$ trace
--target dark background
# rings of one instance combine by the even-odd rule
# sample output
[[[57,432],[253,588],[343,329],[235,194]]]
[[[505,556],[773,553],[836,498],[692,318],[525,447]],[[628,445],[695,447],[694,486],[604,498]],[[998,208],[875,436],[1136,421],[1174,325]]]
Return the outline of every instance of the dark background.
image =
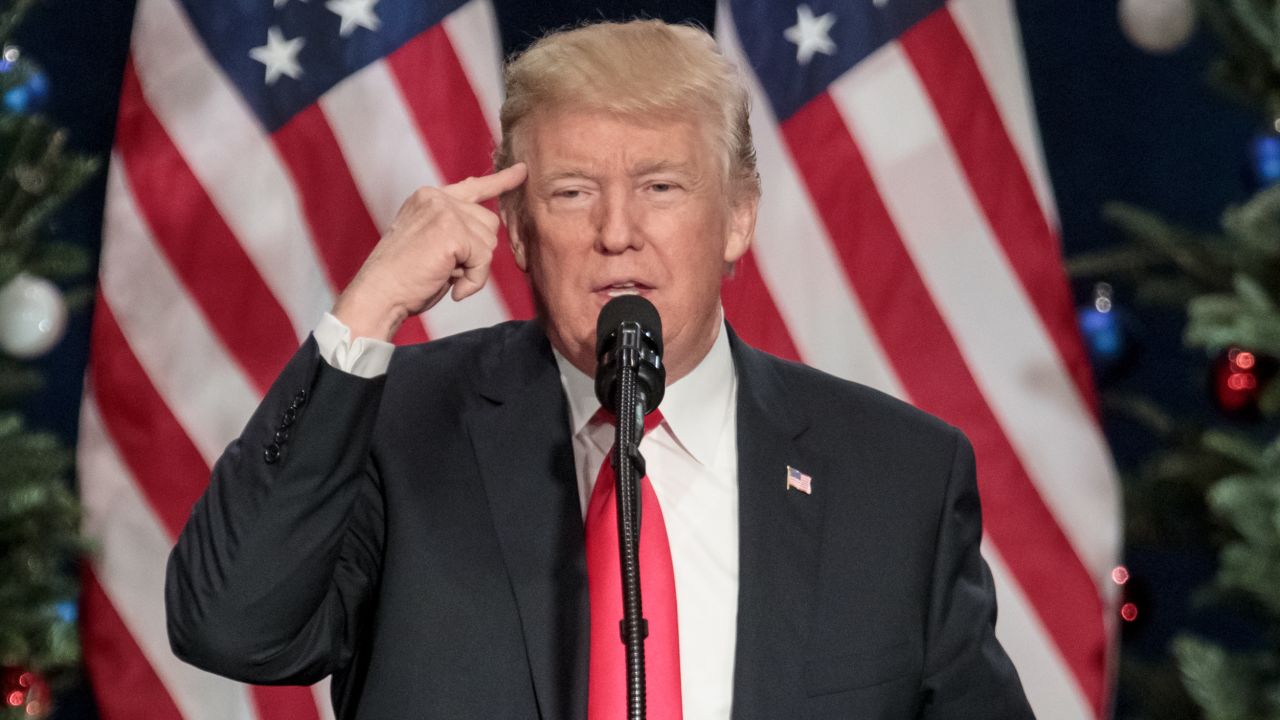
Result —
[[[1158,58],[1133,47],[1118,30],[1116,3],[1021,0],[1017,7],[1044,148],[1061,218],[1064,249],[1067,256],[1114,243],[1120,238],[1101,219],[1100,206],[1105,201],[1126,199],[1186,224],[1211,229],[1225,206],[1250,194],[1245,146],[1260,120],[1214,95],[1203,80],[1214,42],[1201,30],[1185,49]],[[53,90],[46,113],[70,131],[73,148],[107,158],[114,128],[116,101],[133,12],[133,0],[44,0],[19,30],[18,44],[45,68]],[[1123,652],[1132,657],[1158,658],[1174,631],[1187,627],[1218,636],[1235,633],[1231,619],[1193,611],[1188,600],[1190,590],[1213,570],[1210,556],[1190,551],[1129,548],[1125,558],[1142,591],[1141,622],[1125,628]],[[1205,358],[1180,346],[1181,317],[1131,306],[1122,293],[1117,302],[1133,312],[1133,336],[1140,349],[1132,369],[1107,383],[1110,387],[1145,392],[1178,409],[1208,417],[1212,410],[1204,389]],[[497,2],[505,45],[510,51],[538,34],[538,28],[559,26],[581,18],[647,16],[675,19],[694,17],[710,28],[714,9],[711,2]],[[65,340],[41,362],[49,385],[30,402],[30,422],[75,440],[91,312],[73,315]],[[84,244],[97,257],[106,174],[100,173],[58,219],[58,237]],[[1149,441],[1122,420],[1107,416],[1104,427],[1122,466],[1149,450]],[[96,718],[88,692],[82,688],[65,699],[59,718]],[[1088,299],[1089,284],[1076,282],[1077,300]]]

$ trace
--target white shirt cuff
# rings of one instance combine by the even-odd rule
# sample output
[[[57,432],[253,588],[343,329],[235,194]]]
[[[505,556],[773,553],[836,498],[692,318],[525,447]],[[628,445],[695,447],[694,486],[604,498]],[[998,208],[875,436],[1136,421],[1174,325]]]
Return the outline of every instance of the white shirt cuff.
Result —
[[[352,340],[350,329],[330,313],[326,312],[312,333],[318,346],[321,357],[333,368],[364,378],[372,378],[385,374],[389,365],[392,353],[395,347],[392,343],[372,338],[362,337]]]

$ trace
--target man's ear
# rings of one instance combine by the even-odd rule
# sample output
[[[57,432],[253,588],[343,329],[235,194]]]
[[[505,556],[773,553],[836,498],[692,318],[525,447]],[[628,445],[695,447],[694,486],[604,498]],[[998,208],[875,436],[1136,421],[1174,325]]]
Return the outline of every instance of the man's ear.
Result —
[[[522,232],[523,228],[520,219],[521,213],[504,203],[500,209],[500,216],[506,228],[510,247],[518,268],[523,272],[528,272],[528,256],[524,238]]]
[[[730,208],[728,235],[725,247],[724,258],[726,265],[731,266],[745,255],[753,241],[759,202],[759,195],[751,194],[737,200]]]

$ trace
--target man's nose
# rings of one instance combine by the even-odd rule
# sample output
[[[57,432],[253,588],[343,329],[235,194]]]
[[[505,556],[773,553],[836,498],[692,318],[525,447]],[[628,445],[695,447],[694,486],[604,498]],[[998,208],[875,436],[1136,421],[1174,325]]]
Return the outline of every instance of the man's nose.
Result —
[[[643,236],[638,227],[638,209],[629,193],[623,192],[605,193],[599,208],[599,217],[597,225],[597,243],[602,252],[609,254],[619,254],[631,249],[637,250],[643,248]]]

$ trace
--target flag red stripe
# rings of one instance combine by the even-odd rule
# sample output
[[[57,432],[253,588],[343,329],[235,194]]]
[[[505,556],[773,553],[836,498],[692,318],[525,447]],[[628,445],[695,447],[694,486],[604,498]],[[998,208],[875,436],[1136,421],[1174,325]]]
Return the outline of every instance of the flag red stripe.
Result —
[[[288,686],[266,686],[250,685],[251,694],[261,720],[318,720],[319,714],[314,695],[308,687]]]
[[[85,564],[81,572],[80,631],[85,663],[99,713],[104,718],[146,718],[150,720],[183,720],[181,713],[118,614],[89,565]]]
[[[288,318],[146,102],[132,61],[126,64],[120,104],[116,144],[140,212],[176,274],[206,318],[210,326],[259,390],[265,391],[296,349],[295,333]],[[116,242],[138,242],[142,239],[110,238]]]
[[[445,182],[456,182],[470,176],[484,175],[491,171],[494,142],[480,104],[443,26],[438,24],[410,41],[387,57],[388,65],[415,122]],[[533,318],[534,310],[531,291],[510,253],[501,246],[494,256],[490,274],[512,319]],[[422,68],[431,68],[430,74],[422,72]]]
[[[419,317],[413,317],[405,320],[391,341],[397,345],[403,345],[421,343],[426,342],[429,338],[425,328]]]
[[[339,145],[318,103],[306,107],[272,135],[272,139],[293,180],[315,245],[324,263],[332,286],[339,292],[350,282],[379,237],[376,225],[365,206],[344,159]]]
[[[919,407],[959,426],[972,441],[978,461],[984,524],[1088,698],[1099,709],[1103,691],[1100,682],[1106,647],[1100,598],[1089,575],[1029,477],[977,385],[880,198],[866,164],[831,97],[824,93],[797,112],[780,128],[852,284],[910,397]]]
[[[208,466],[150,381],[120,329],[107,300],[99,292],[94,313],[91,342],[93,361],[89,367],[89,374],[105,428],[141,492],[170,535],[175,538],[187,521],[191,508],[204,491],[209,473]]]
[[[722,285],[721,297],[724,304],[726,317],[738,334],[750,344],[773,354],[790,360],[799,361],[800,357],[791,335],[777,308],[772,296],[759,271],[754,253],[750,250],[736,265],[732,277],[725,279]]]
[[[1083,348],[1076,323],[1070,291],[1060,261],[1061,245],[1039,204],[1028,175],[1008,133],[980,67],[949,11],[938,11],[921,21],[899,39],[929,96],[967,180],[985,216],[1032,304],[1039,314],[1083,400],[1097,414],[1097,401],[1088,360]]]

